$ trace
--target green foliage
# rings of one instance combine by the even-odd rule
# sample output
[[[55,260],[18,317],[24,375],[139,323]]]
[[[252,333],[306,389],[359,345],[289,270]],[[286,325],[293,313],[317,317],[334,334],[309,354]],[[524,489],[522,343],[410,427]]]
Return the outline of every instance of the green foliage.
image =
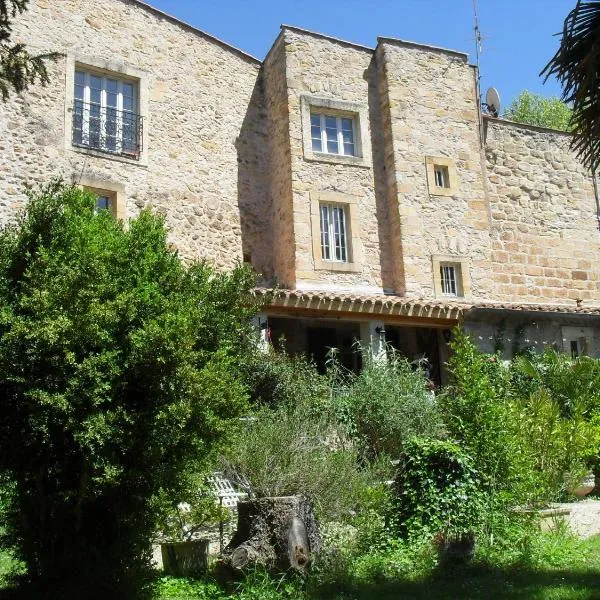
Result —
[[[503,113],[503,118],[514,121],[563,131],[570,131],[572,126],[571,124],[572,112],[571,108],[560,99],[555,97],[546,97],[524,90],[519,95]]]
[[[356,495],[366,482],[367,474],[359,469],[357,452],[350,442],[339,435],[334,422],[328,414],[318,411],[310,404],[282,405],[275,409],[261,408],[248,418],[226,457],[226,470],[238,484],[257,497],[303,494],[312,498],[318,516],[325,520],[336,519],[354,508]]]
[[[575,361],[550,349],[539,355],[533,354],[517,356],[510,364],[504,365],[497,356],[480,353],[464,333],[456,332],[452,345],[454,352],[449,364],[453,382],[440,399],[450,433],[474,459],[488,492],[494,496],[490,501],[500,511],[500,506],[541,504],[557,500],[568,487],[576,484],[597,458],[600,445],[598,385],[600,362],[583,356]]]
[[[187,475],[187,484],[181,486],[175,498],[162,489],[156,498],[157,511],[160,516],[158,527],[161,539],[180,541],[192,540],[195,534],[203,528],[225,523],[231,519],[231,510],[218,504],[213,490],[207,480],[207,473],[192,472]]]
[[[312,363],[302,356],[291,356],[282,351],[270,351],[268,355],[258,352],[250,353],[241,366],[241,377],[247,387],[252,404],[258,406],[267,406],[273,408],[286,404],[326,404],[329,399],[329,382],[327,377],[320,374]]]
[[[572,146],[584,164],[593,172],[597,171],[600,164],[600,137],[598,133],[600,125],[600,87],[599,83],[600,65],[599,37],[600,25],[600,6],[597,1],[585,0],[578,0],[575,7],[565,18],[559,49],[541,73],[547,78],[555,76],[563,88],[563,100],[573,105],[572,131],[576,134],[572,140]]]
[[[212,581],[201,581],[184,578],[179,578],[166,576],[159,579],[156,583],[154,589],[155,596],[161,600],[218,600],[225,599],[227,595],[218,584]]]
[[[479,475],[473,466],[470,457],[463,452],[459,446],[450,441],[415,439],[405,445],[400,461],[395,481],[395,485],[398,502],[398,520],[402,533],[410,539],[430,538],[439,534],[447,538],[454,538],[474,533],[480,523],[483,507],[483,496],[479,488],[480,484]]]
[[[508,372],[496,356],[480,353],[466,334],[458,329],[454,331],[451,346],[453,353],[448,365],[452,380],[439,399],[450,436],[458,441],[464,449],[474,460],[474,464],[482,476],[484,485],[489,489],[497,485],[507,487],[512,483],[511,476],[517,441],[513,438],[510,429],[510,408],[506,399],[506,392],[508,384]]]
[[[598,457],[600,450],[600,395],[598,388],[600,381],[600,362],[585,356],[573,360],[548,348],[543,354],[518,357],[513,361],[513,381],[517,383],[511,389],[515,411],[512,422],[521,446],[533,457],[534,471],[538,476],[538,489],[546,500],[557,499],[565,490],[576,486]]]
[[[369,351],[363,351],[363,369],[358,373],[346,373],[333,382],[332,391],[338,416],[351,436],[358,441],[364,455],[371,458],[383,455],[398,457],[407,441],[416,436],[437,437],[443,433],[442,418],[423,372],[402,356],[390,349],[388,360],[384,362],[377,362]]]
[[[46,62],[57,59],[61,55],[57,53],[49,53],[31,56],[28,52],[25,45],[21,43],[11,44],[10,40],[12,27],[11,22],[16,16],[26,10],[29,0],[0,0],[0,94],[4,102],[8,99],[11,89],[18,93],[25,91],[38,80],[44,86],[50,81],[48,74]]]
[[[126,227],[104,211],[95,215],[93,196],[55,182],[32,196],[17,224],[0,232],[0,472],[15,482],[15,495],[8,514],[7,534],[26,563],[30,577],[48,591],[79,582],[98,596],[135,597],[134,574],[143,573],[148,564],[150,540],[156,524],[156,497],[162,489],[176,497],[184,471],[195,471],[226,436],[232,419],[245,410],[245,393],[234,372],[245,349],[252,307],[248,292],[253,276],[242,268],[229,275],[215,273],[205,264],[183,265],[176,253],[169,249],[162,220],[145,211]]]

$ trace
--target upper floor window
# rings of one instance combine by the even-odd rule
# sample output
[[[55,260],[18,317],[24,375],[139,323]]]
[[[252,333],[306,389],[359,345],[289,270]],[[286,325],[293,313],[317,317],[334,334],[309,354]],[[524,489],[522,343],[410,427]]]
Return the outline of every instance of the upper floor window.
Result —
[[[139,159],[142,140],[142,120],[138,113],[138,88],[135,82],[76,68],[74,85],[73,130],[72,141],[74,145],[101,151],[113,153]]]
[[[440,196],[456,196],[459,192],[459,185],[455,160],[447,157],[437,157],[425,156],[428,188],[431,195]]]
[[[320,206],[320,221],[321,247],[322,259],[327,261],[348,262],[347,220],[345,206],[343,205],[329,204],[322,203]]]
[[[313,152],[318,152],[348,156],[356,156],[355,129],[354,119],[349,117],[338,116],[321,113],[311,112],[311,130],[312,148]]]
[[[434,165],[434,172],[435,186],[439,188],[450,188],[450,180],[448,166]]]
[[[460,264],[456,263],[440,263],[440,271],[441,291],[443,296],[462,296],[461,281]]]

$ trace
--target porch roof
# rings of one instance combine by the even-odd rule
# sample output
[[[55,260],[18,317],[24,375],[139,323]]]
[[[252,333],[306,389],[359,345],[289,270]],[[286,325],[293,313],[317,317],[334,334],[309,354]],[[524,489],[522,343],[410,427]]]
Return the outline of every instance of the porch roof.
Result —
[[[382,294],[372,295],[363,295],[344,292],[259,288],[255,288],[254,295],[259,298],[267,299],[266,309],[287,312],[304,312],[330,314],[334,316],[348,315],[357,318],[363,316],[382,319],[417,319],[456,322],[463,319],[467,313],[478,310],[491,311],[528,313],[571,316],[600,316],[600,305],[566,304],[511,303],[487,301],[476,301],[468,302],[459,300],[411,298],[403,296]]]

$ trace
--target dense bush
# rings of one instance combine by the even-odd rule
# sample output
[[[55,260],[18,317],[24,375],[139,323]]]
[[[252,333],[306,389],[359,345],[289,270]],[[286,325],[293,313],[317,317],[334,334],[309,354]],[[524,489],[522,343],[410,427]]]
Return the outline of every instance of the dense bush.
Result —
[[[575,487],[594,464],[600,452],[600,361],[585,356],[574,360],[549,348],[543,354],[518,357],[514,359],[512,367],[513,383],[511,390],[516,411],[512,423],[520,443],[529,452],[534,464],[534,470],[538,475],[538,487],[544,500],[556,500],[567,489]]]
[[[314,502],[317,514],[323,520],[338,519],[355,507],[360,489],[367,483],[368,473],[359,468],[357,452],[352,444],[338,433],[334,422],[327,413],[316,412],[310,404],[283,405],[275,409],[262,408],[253,413],[239,433],[226,459],[226,470],[238,484],[257,497],[302,494],[309,496]]]
[[[358,441],[364,454],[370,458],[385,455],[395,458],[399,456],[406,442],[415,436],[438,437],[443,431],[442,418],[423,372],[401,355],[391,349],[386,362],[377,361],[369,351],[363,351],[363,369],[358,373],[343,373],[333,378],[332,391],[339,419],[346,427],[350,435]]]
[[[398,521],[401,532],[409,538],[432,537],[439,534],[449,538],[475,533],[481,520],[484,506],[484,499],[481,491],[479,474],[473,466],[471,458],[463,452],[459,446],[450,441],[415,439],[405,444],[394,483],[398,501]]]
[[[479,352],[473,343],[465,333],[456,329],[451,343],[452,355],[448,363],[448,368],[451,378],[450,385],[444,390],[439,399],[449,433],[453,439],[458,440],[467,453],[473,458],[475,466],[485,479],[484,483],[489,487],[497,485],[504,488],[510,486],[518,442],[513,438],[510,428],[510,408],[507,396],[509,373],[495,355],[487,355]]]
[[[240,376],[248,390],[250,400],[254,406],[267,406],[273,408],[286,404],[291,405],[296,403],[305,405],[309,403],[315,405],[328,402],[329,396],[329,379],[317,371],[314,364],[302,356],[291,356],[282,351],[271,350],[267,355],[261,352],[249,353],[240,366]]]
[[[464,333],[456,331],[452,345],[453,354],[448,366],[453,380],[439,400],[451,436],[459,441],[473,458],[488,492],[493,495],[493,504],[519,505],[545,503],[556,500],[588,470],[598,454],[600,443],[598,390],[600,362],[586,357],[574,360],[549,348],[541,355],[533,354],[517,356],[506,365],[497,356],[481,353]]]
[[[27,565],[29,576],[50,598],[64,597],[69,590],[76,597],[134,597],[138,590],[135,579],[149,566],[149,544],[156,525],[155,496],[162,490],[177,490],[183,470],[206,458],[227,433],[231,419],[245,409],[245,393],[235,374],[237,358],[245,343],[252,306],[247,293],[253,277],[242,268],[231,275],[218,274],[202,263],[186,267],[169,247],[162,220],[145,211],[126,226],[103,211],[95,215],[93,196],[56,182],[33,195],[17,223],[0,232],[0,476],[15,482],[7,519],[7,536]]]

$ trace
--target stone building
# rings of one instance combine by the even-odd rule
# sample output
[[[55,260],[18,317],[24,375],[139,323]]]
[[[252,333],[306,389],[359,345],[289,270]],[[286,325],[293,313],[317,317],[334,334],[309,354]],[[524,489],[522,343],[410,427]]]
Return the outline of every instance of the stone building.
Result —
[[[0,106],[0,223],[9,221],[25,203],[24,185],[45,182],[58,175],[98,194],[98,205],[127,220],[145,206],[165,215],[172,242],[187,260],[205,259],[226,270],[245,260],[262,275],[257,295],[278,288],[257,320],[265,336],[284,338],[289,351],[309,353],[322,365],[328,347],[336,346],[348,367],[360,367],[353,341],[368,342],[378,354],[385,339],[412,358],[427,357],[433,379],[440,379],[450,328],[460,321],[486,350],[503,347],[507,356],[517,348],[553,345],[570,353],[600,355],[600,211],[594,179],[569,150],[569,134],[504,121],[481,114],[476,70],[460,52],[382,37],[374,49],[285,25],[263,62],[138,0],[34,0],[15,24],[14,38],[38,52],[57,51],[64,55],[50,66],[51,85],[32,89]]]

